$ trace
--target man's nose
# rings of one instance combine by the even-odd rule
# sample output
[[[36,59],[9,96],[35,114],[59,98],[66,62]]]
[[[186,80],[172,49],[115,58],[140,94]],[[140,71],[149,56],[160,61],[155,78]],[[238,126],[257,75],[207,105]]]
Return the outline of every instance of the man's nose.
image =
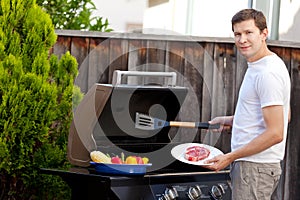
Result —
[[[246,34],[241,34],[239,40],[240,43],[243,43],[247,41],[247,37]]]

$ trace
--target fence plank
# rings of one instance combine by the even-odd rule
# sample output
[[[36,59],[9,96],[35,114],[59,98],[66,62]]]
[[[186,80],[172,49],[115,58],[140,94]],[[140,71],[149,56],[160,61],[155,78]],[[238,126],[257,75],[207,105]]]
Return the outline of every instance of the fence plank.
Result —
[[[164,41],[158,41],[148,40],[147,43],[146,61],[146,65],[144,69],[147,71],[150,71],[165,72],[166,70],[165,64],[166,60],[166,47],[167,43]],[[167,84],[168,83],[165,79],[164,77],[155,77],[157,78],[151,77],[147,77],[149,78],[145,78],[145,82],[148,83],[157,83],[163,85]]]
[[[169,41],[167,44],[167,52],[166,63],[166,67],[168,67],[170,68],[165,70],[167,71],[174,71],[181,75],[184,74],[184,62],[185,64],[184,54],[185,42],[173,41]],[[178,77],[177,80],[177,85],[182,86],[183,86],[184,80],[183,81],[182,77]]]
[[[52,49],[53,53],[54,54],[58,56],[59,58],[68,51],[70,51],[71,47],[71,41],[72,37],[68,36],[61,36],[57,38],[57,40]]]
[[[208,121],[212,119],[212,101],[213,81],[213,69],[216,67],[213,59],[214,55],[215,48],[215,43],[206,43],[205,46],[205,51],[203,59],[204,59],[203,68],[203,85],[202,92],[201,96],[202,100],[201,121]],[[209,143],[210,133],[202,131],[201,136],[201,141],[204,143]]]
[[[299,121],[300,115],[300,100],[299,102],[300,96],[300,49],[291,49],[291,59],[290,63],[291,75],[292,88],[291,99],[291,113],[292,117],[290,122],[287,143],[285,169],[284,173],[286,182],[284,187],[282,185],[282,191],[284,195],[284,199],[295,200],[299,199],[298,191],[300,187],[299,177],[300,177],[299,165],[300,167],[299,149],[300,133],[299,135],[300,125]]]
[[[71,47],[70,51],[72,52],[71,54],[75,57],[78,63],[78,66],[79,70],[82,63],[86,58],[88,56],[89,50],[89,46],[90,46],[89,42],[89,38],[77,37],[73,37],[71,41]]]
[[[115,69],[116,70],[129,70],[130,62],[129,64],[128,55],[128,40],[123,40],[116,38],[112,38],[108,40],[110,41],[109,49],[109,56],[110,54],[109,60],[109,64],[108,83],[112,83],[112,75]]]
[[[129,43],[129,47],[128,66],[128,70],[133,71],[144,71],[146,70],[147,56],[147,40],[130,40]],[[145,82],[144,78],[140,78],[132,77],[129,81],[140,85],[144,85],[146,83]]]
[[[90,41],[90,48],[89,57],[88,64],[89,62],[88,73],[88,88],[90,88],[96,83],[105,83],[109,81],[107,71],[109,67],[109,42],[106,38],[102,39],[92,38]]]
[[[78,63],[78,67],[79,71],[84,71],[84,67],[88,67],[87,56],[88,56],[90,43],[89,42],[89,38],[75,37],[74,36],[70,42],[71,46],[70,51],[73,56],[77,58],[76,59]],[[80,84],[81,86],[82,84],[82,88],[85,88],[84,91],[85,92],[87,91],[87,87],[86,87],[87,81],[88,76],[84,76],[82,80],[85,82]],[[79,83],[79,78],[78,76],[76,82]]]

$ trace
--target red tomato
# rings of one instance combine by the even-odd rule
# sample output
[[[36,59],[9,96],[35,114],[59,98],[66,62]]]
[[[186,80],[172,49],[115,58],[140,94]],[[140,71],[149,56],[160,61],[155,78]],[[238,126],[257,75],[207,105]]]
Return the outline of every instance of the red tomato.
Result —
[[[123,163],[121,159],[122,158],[117,157],[119,156],[115,156],[111,158],[111,162],[115,164],[122,164]]]
[[[142,158],[138,156],[136,157],[137,163],[138,164],[144,164],[144,162]]]

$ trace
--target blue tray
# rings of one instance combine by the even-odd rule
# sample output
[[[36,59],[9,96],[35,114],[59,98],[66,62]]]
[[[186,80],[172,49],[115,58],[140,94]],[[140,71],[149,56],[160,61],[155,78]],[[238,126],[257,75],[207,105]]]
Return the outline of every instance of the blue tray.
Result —
[[[96,172],[107,174],[126,175],[144,175],[147,171],[147,167],[153,166],[152,165],[151,163],[145,164],[114,164],[100,163],[92,162],[91,160],[90,164],[95,167]]]

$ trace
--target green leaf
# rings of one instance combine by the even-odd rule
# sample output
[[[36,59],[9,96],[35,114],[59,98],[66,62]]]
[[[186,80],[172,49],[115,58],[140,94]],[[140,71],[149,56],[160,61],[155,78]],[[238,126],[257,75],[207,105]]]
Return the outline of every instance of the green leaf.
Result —
[[[49,14],[56,29],[61,29],[84,30],[92,30],[96,31],[109,32],[113,31],[113,29],[108,27],[109,24],[107,18],[103,24],[102,17],[98,16],[92,16],[93,11],[97,10],[95,4],[90,0],[60,0],[54,1],[40,0],[36,0],[37,4],[43,8],[43,10]]]

